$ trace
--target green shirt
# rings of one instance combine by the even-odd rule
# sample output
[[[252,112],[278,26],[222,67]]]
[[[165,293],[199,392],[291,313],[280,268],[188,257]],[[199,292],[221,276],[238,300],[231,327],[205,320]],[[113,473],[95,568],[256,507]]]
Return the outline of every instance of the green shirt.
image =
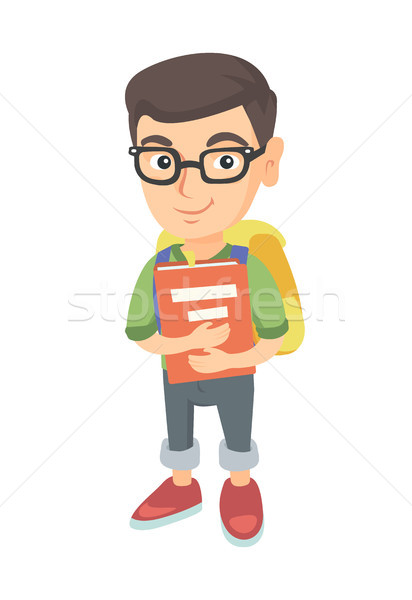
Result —
[[[247,262],[248,280],[249,285],[252,319],[260,338],[273,339],[283,336],[289,330],[281,296],[275,281],[267,268],[258,258],[249,253]],[[126,333],[130,340],[137,341],[147,339],[157,332],[157,326],[154,309],[153,298],[153,274],[156,258],[156,254],[146,264],[141,272],[136,284],[130,303],[126,329]],[[187,261],[180,248],[182,244],[174,244],[171,249],[170,262]],[[210,259],[224,259],[230,257],[232,245],[227,243],[222,250]],[[162,356],[162,367],[166,368],[165,356]]]

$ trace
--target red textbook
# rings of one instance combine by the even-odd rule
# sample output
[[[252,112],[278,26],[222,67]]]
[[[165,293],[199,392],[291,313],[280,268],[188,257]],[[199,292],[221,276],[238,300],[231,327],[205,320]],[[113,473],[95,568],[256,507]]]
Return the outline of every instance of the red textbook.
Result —
[[[247,267],[234,258],[197,261],[192,267],[186,262],[158,263],[154,269],[154,276],[161,328],[161,333],[167,337],[179,337],[188,335],[203,322],[210,321],[216,326],[228,321],[230,325],[230,333],[228,339],[217,348],[229,353],[237,353],[245,351],[253,347],[253,336],[248,281]],[[255,367],[223,370],[216,373],[199,373],[190,366],[188,360],[188,354],[204,354],[202,349],[194,349],[187,352],[166,356],[169,383],[178,383],[256,373]]]

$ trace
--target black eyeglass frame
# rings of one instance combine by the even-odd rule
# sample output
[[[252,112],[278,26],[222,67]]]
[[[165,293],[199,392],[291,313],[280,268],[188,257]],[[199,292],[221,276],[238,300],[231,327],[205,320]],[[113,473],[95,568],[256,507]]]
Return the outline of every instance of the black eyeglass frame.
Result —
[[[249,170],[250,163],[265,152],[266,148],[266,144],[256,150],[252,147],[230,147],[211,149],[203,151],[199,156],[199,161],[191,161],[193,160],[182,161],[179,152],[173,148],[167,148],[156,146],[152,147],[144,146],[133,146],[129,148],[129,154],[134,157],[135,170],[141,179],[146,182],[157,185],[170,185],[174,183],[179,179],[182,169],[190,167],[197,168],[200,170],[201,177],[204,182],[216,184],[236,182],[243,178]],[[217,179],[209,178],[206,174],[204,166],[204,160],[206,155],[213,153],[221,153],[224,152],[237,152],[243,154],[244,158],[244,166],[241,172],[233,178]],[[157,180],[149,178],[142,172],[139,162],[139,156],[145,152],[152,152],[159,151],[171,154],[175,162],[175,173],[171,178],[164,180]]]

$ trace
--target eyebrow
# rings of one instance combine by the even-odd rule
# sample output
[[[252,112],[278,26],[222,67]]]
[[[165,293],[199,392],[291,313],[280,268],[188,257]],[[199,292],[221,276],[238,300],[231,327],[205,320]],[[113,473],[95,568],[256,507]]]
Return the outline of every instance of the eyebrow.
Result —
[[[248,146],[248,144],[243,138],[238,135],[234,133],[228,132],[220,132],[210,137],[206,144],[207,147],[211,146],[219,142],[226,141],[232,141],[236,143],[240,144],[244,146]]]
[[[173,142],[167,138],[161,135],[151,135],[142,139],[141,144],[142,146],[150,142],[160,144],[164,146],[172,146]]]

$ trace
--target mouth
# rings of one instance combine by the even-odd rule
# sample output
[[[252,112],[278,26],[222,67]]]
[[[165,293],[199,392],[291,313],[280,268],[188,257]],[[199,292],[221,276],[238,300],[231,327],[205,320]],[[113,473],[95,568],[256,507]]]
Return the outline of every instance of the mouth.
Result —
[[[209,201],[208,205],[201,209],[196,211],[191,211],[183,210],[175,208],[176,212],[182,213],[186,215],[198,215],[204,212],[210,208],[214,203],[213,198],[211,198],[210,203]],[[195,220],[184,220],[185,223],[192,224],[196,223],[200,220],[199,219]]]

